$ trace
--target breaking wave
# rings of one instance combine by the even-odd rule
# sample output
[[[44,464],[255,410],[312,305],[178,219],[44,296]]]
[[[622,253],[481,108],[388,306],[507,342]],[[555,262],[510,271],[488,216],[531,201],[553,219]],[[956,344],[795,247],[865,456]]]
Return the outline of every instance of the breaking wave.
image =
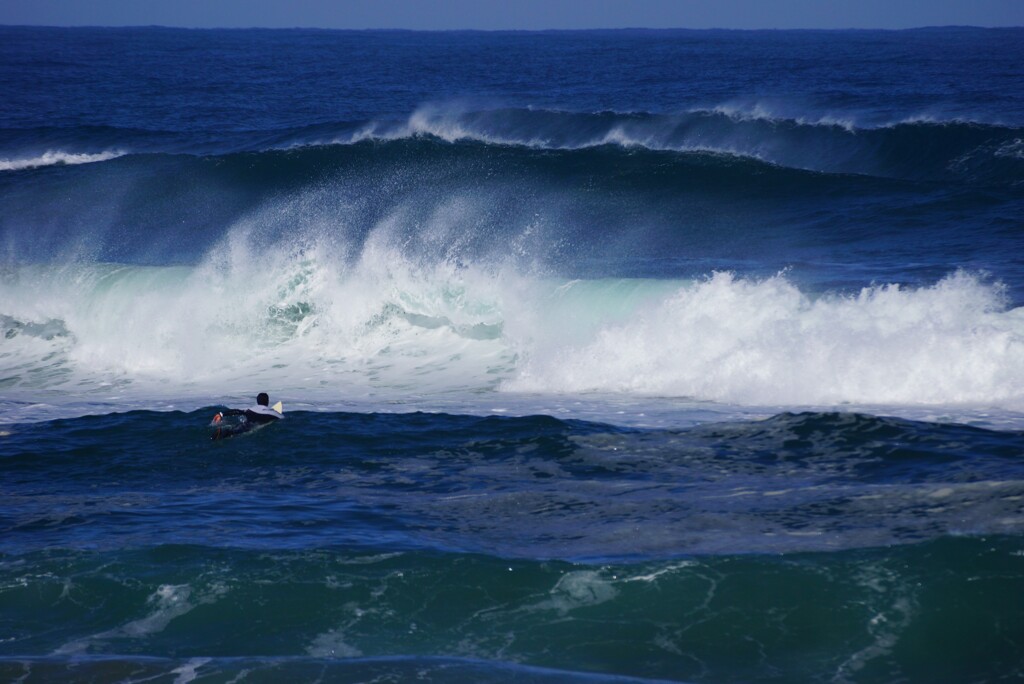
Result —
[[[361,395],[474,391],[524,392],[546,394],[593,392],[675,397],[748,405],[868,404],[1002,404],[1020,402],[1024,385],[1024,309],[1009,307],[1001,286],[961,271],[928,286],[877,285],[847,294],[806,294],[783,274],[761,279],[720,272],[692,280],[615,279],[565,280],[526,272],[515,266],[414,258],[390,241],[382,227],[354,256],[328,243],[264,252],[252,249],[252,235],[239,229],[197,267],[133,267],[109,265],[23,266],[7,271],[0,285],[4,339],[0,341],[0,386],[19,389],[74,388],[111,386],[201,394],[217,387],[261,384],[306,393],[342,391]]]

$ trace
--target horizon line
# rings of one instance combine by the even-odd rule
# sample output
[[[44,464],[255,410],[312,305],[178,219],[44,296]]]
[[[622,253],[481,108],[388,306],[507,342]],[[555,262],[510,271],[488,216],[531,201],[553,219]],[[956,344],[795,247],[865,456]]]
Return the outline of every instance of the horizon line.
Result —
[[[966,29],[984,31],[1022,29],[1024,25],[1000,26],[985,26],[969,24],[940,24],[895,28],[873,27],[795,27],[787,28],[771,27],[749,28],[707,27],[700,28],[686,27],[648,27],[640,26],[618,27],[536,28],[452,28],[348,27],[297,26],[192,26],[157,24],[128,24],[120,25],[98,24],[8,24],[0,23],[0,28],[63,29],[156,29],[198,31],[243,31],[252,30],[275,31],[327,31],[350,32],[467,33],[559,33],[582,32],[677,32],[681,31],[700,32],[767,32],[874,31],[894,32],[949,29]]]

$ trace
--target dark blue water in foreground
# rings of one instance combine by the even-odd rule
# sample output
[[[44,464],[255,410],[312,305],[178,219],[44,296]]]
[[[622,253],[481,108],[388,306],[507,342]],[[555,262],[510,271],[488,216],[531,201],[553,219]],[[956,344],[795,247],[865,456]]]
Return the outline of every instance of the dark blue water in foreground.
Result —
[[[651,32],[457,33],[0,28],[0,680],[28,682],[561,681],[804,682],[1014,682],[1024,674],[1024,29],[825,32]],[[244,406],[262,389],[285,402],[286,420],[246,436],[213,443],[208,422],[220,405]]]

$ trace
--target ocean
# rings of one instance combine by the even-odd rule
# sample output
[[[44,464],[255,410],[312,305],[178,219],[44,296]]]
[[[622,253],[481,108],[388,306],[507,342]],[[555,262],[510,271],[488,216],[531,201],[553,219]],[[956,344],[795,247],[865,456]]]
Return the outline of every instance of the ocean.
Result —
[[[0,680],[15,682],[407,682],[971,683],[1024,681],[1024,29],[939,28],[902,31],[671,31],[453,32],[0,27]],[[284,404],[285,420],[234,439],[211,441],[213,414],[250,405],[259,391]]]

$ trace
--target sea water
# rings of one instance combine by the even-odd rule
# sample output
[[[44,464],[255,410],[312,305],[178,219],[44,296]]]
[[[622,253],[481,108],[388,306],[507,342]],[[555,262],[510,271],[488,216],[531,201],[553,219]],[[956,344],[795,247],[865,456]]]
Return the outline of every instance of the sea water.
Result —
[[[951,28],[893,32],[582,31],[529,33],[0,28],[0,679],[15,681],[371,681],[998,682],[1024,678],[1024,29]],[[210,442],[209,420],[222,406],[246,407],[260,390],[285,403],[286,421],[238,439]]]

